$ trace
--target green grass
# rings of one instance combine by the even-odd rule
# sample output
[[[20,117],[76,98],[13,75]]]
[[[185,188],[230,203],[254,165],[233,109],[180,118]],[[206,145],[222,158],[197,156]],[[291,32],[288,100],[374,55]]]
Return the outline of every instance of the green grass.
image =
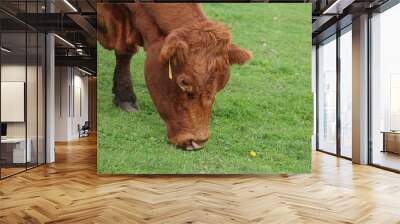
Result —
[[[102,174],[162,174],[171,173],[190,174],[194,173],[209,174],[235,174],[244,173],[261,174],[310,172],[311,160],[312,109],[311,76],[311,4],[213,4],[202,5],[210,19],[222,21],[231,28],[234,43],[253,52],[253,59],[244,66],[233,66],[230,81],[223,91],[218,94],[213,109],[213,115],[211,127],[212,135],[206,147],[202,150],[193,152],[180,150],[168,144],[164,124],[156,111],[144,82],[143,65],[145,55],[143,51],[134,56],[132,67],[135,90],[139,100],[140,113],[125,113],[112,104],[112,79],[115,62],[114,54],[98,45],[98,172]],[[257,151],[257,157],[251,158],[248,154],[250,150]]]

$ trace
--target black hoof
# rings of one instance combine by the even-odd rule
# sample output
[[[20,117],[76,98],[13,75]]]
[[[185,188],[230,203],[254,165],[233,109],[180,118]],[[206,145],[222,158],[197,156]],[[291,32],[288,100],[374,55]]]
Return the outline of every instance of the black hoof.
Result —
[[[128,101],[120,101],[116,99],[114,99],[114,104],[122,109],[123,111],[128,112],[137,112],[139,109],[138,105],[136,103]]]

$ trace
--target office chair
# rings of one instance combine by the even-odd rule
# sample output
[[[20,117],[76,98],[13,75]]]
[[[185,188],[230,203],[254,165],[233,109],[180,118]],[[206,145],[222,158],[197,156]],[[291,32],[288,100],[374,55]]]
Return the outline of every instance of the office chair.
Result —
[[[90,136],[89,135],[89,130],[90,128],[89,121],[85,121],[84,125],[81,128],[79,124],[78,126],[79,134],[79,138],[84,137]]]

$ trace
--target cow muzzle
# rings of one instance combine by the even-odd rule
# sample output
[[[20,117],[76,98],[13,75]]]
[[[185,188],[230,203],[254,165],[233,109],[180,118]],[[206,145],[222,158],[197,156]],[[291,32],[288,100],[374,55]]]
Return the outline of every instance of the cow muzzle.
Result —
[[[208,128],[198,128],[193,130],[187,131],[177,131],[170,126],[169,126],[167,130],[168,130],[168,139],[170,144],[174,145],[178,148],[185,150],[191,151],[198,150],[204,148],[209,138],[210,134]]]
[[[178,144],[177,146],[182,149],[190,151],[202,149],[205,146],[208,139],[202,140],[197,140],[189,139],[182,144]]]
[[[194,136],[190,135],[180,135],[176,136],[172,137],[174,138],[169,138],[169,142],[177,147],[182,149],[185,150],[192,151],[202,149],[206,144],[208,140],[208,135],[206,136],[198,136],[196,139]]]

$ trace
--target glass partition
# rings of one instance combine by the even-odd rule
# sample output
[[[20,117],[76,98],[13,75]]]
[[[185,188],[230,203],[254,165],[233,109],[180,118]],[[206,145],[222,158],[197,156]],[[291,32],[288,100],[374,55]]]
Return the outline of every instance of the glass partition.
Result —
[[[40,1],[31,1],[26,5],[27,1],[20,1],[17,5],[15,1],[13,2],[1,2],[0,7],[8,9],[15,9],[15,12],[7,13],[0,12],[0,45],[1,49],[0,66],[0,90],[1,95],[0,100],[1,141],[0,148],[0,177],[1,179],[37,166],[37,165],[45,163],[45,71],[44,67],[46,55],[45,50],[45,35],[37,30],[14,18],[13,14],[20,16],[25,12],[32,13],[37,13],[43,8],[38,6],[44,2]]]
[[[336,36],[334,35],[323,43],[319,45],[318,52],[318,109],[318,149],[327,152],[336,154]]]
[[[351,25],[341,31],[343,32],[340,37],[340,123],[340,144],[341,142],[340,151],[341,155],[348,158],[352,158],[352,36]]]
[[[2,51],[1,64],[1,123],[2,127],[1,148],[2,169],[1,172],[2,177],[6,177],[25,170],[27,162],[31,162],[31,151],[30,144],[27,140],[26,136],[27,132],[26,105],[26,92],[27,88],[26,81],[27,69],[26,62],[27,58],[26,37],[26,33],[1,33],[1,40]]]
[[[372,164],[400,171],[400,67],[399,58],[400,46],[399,42],[400,38],[400,34],[396,28],[400,19],[400,5],[397,5],[382,13],[374,15],[371,19],[372,38],[372,60],[371,89],[371,130],[372,150],[370,156]]]

